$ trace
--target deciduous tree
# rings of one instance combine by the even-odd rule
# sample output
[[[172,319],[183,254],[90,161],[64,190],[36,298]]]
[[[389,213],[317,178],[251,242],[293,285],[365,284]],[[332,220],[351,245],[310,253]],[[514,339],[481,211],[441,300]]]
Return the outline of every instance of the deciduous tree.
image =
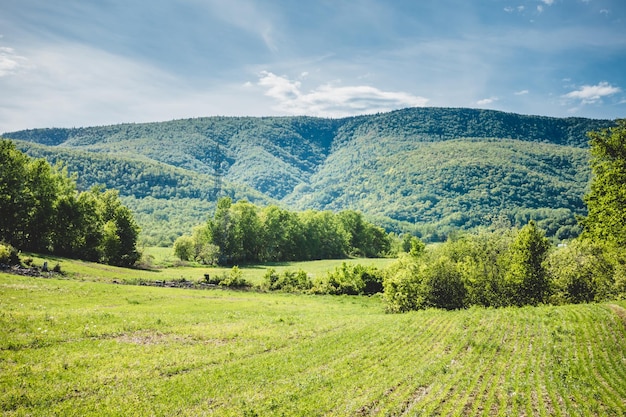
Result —
[[[585,199],[588,209],[588,215],[583,221],[584,235],[605,241],[620,247],[626,247],[626,119],[616,120],[616,126],[589,133],[591,149],[591,167],[593,173],[590,192],[586,195]]]

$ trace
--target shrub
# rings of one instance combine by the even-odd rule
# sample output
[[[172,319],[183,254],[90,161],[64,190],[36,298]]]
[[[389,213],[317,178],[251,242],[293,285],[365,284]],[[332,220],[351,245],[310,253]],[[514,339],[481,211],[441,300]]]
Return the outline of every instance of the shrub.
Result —
[[[442,256],[429,264],[425,269],[422,281],[419,290],[420,294],[419,298],[423,299],[426,307],[430,307],[441,308],[449,310],[458,309],[465,307],[467,291],[461,274],[458,269],[455,263],[445,256]]]
[[[414,258],[406,255],[400,257],[399,260],[388,268],[383,282],[384,292],[383,296],[386,303],[386,310],[393,313],[406,312],[412,310],[417,310],[424,307],[424,301],[420,297],[420,288],[422,277],[420,271],[423,265]]]
[[[312,288],[313,285],[311,280],[305,271],[301,270],[295,271],[284,271],[282,275],[277,273],[272,267],[266,273],[264,276],[262,287],[273,291],[296,292],[306,291]]]
[[[593,242],[589,240],[576,240],[569,243],[566,247],[562,247],[550,254],[546,264],[553,287],[553,295],[550,302],[559,304],[566,303],[579,303],[601,301],[616,295],[621,291],[615,287],[616,263],[611,256],[611,252],[604,244]]]
[[[347,295],[370,295],[383,291],[383,273],[374,267],[366,267],[360,264],[352,265],[343,262],[341,266],[335,268],[333,272],[327,273],[326,277],[316,282],[312,292],[320,294]]]
[[[231,288],[238,288],[249,287],[252,285],[243,278],[243,274],[239,267],[235,266],[227,273],[225,272],[220,275],[217,275],[213,277],[205,276],[206,282],[210,284],[223,286]]]
[[[4,243],[0,243],[0,264],[11,265],[16,265],[20,264],[19,253],[12,245]]]

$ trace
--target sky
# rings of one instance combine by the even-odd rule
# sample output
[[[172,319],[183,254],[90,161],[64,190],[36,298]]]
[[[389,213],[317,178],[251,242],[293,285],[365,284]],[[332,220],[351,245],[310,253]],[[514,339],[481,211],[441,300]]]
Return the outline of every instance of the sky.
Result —
[[[46,127],[80,127],[133,122],[148,122],[208,116],[249,116],[304,115],[335,118],[419,106],[483,108],[525,114],[560,117],[626,118],[626,0],[143,0],[0,0],[0,132]]]

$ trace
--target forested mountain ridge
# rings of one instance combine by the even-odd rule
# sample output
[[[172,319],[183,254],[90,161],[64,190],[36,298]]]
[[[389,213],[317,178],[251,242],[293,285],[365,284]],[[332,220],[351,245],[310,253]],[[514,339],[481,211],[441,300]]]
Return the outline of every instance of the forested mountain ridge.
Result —
[[[583,196],[589,180],[587,132],[613,125],[609,120],[529,116],[485,110],[444,108],[410,108],[393,112],[336,119],[304,117],[211,117],[164,122],[67,129],[39,129],[8,133],[4,137],[24,141],[17,146],[34,156],[42,156],[52,161],[65,160],[69,170],[80,173],[87,183],[103,183],[120,189],[121,194],[136,199],[137,207],[145,205],[140,200],[149,196],[159,199],[195,199],[204,206],[216,196],[211,191],[212,184],[223,185],[222,194],[263,204],[274,201],[294,209],[357,209],[389,229],[414,231],[436,241],[455,228],[469,228],[489,221],[495,215],[506,214],[514,223],[533,218],[545,221],[549,234],[565,237],[573,232],[575,214],[584,214]],[[117,172],[106,171],[108,157],[116,158]],[[89,171],[101,174],[84,176]]]
[[[305,117],[259,118],[244,117],[240,118],[212,117],[156,123],[134,124],[68,129],[37,129],[5,134],[6,138],[17,139],[64,148],[76,148],[91,152],[119,155],[140,156],[199,173],[212,174],[218,171],[227,179],[249,185],[273,198],[281,198],[311,174],[324,160],[330,148],[340,121]]]

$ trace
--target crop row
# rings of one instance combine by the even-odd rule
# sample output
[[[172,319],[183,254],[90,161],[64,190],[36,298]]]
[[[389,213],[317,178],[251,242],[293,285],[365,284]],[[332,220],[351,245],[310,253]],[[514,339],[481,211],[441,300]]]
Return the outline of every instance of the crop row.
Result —
[[[337,297],[204,291],[97,284],[0,275],[0,413],[4,415],[234,415],[352,416],[473,415],[494,416],[519,415],[559,416],[582,415],[623,415],[626,411],[626,334],[623,320],[613,311],[622,312],[621,307],[591,304],[570,306],[490,309],[475,308],[453,312],[429,310],[398,315],[385,314],[382,301],[376,297]]]

